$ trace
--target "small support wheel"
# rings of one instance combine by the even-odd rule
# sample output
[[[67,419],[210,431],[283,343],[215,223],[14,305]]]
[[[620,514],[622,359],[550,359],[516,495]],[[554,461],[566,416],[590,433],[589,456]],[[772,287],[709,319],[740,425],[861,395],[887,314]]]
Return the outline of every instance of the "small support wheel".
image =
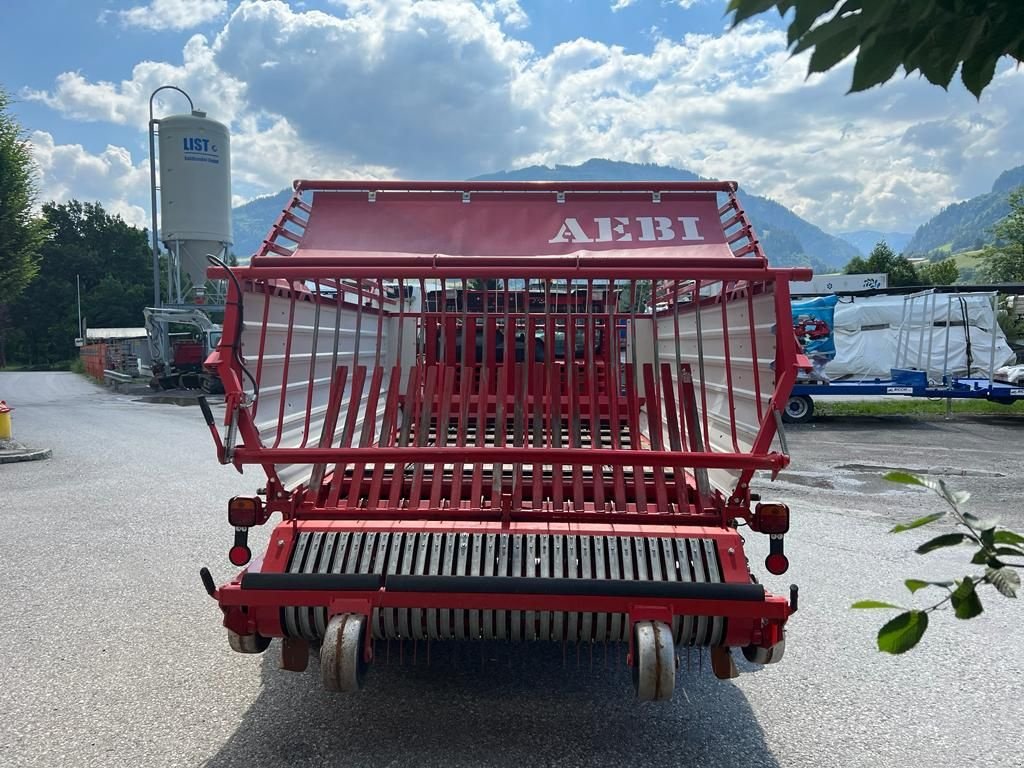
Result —
[[[633,683],[639,701],[667,701],[673,696],[676,674],[674,646],[671,628],[663,622],[655,621],[639,621],[634,626],[633,673]]]
[[[785,650],[785,640],[784,638],[777,643],[767,648],[763,647],[750,645],[743,648],[743,655],[749,662],[760,665],[771,664],[777,663],[783,658]]]
[[[231,649],[238,653],[249,654],[258,654],[264,652],[270,645],[271,639],[258,634],[244,635],[240,635],[232,630],[228,629],[228,639]]]
[[[364,657],[367,627],[367,620],[365,616],[354,614],[340,614],[331,618],[327,625],[320,651],[321,675],[326,690],[342,692],[354,692],[362,689],[367,666]]]
[[[812,398],[806,395],[794,395],[789,398],[782,415],[783,421],[787,423],[807,423],[813,418],[814,410],[814,404]]]

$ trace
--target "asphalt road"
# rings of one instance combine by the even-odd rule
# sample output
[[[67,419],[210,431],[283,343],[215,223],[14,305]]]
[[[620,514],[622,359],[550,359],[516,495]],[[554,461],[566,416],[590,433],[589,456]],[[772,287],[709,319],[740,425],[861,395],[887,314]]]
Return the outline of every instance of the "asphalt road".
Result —
[[[966,553],[948,549],[923,558],[911,552],[930,532],[888,535],[889,526],[936,508],[928,492],[880,482],[882,467],[953,468],[973,473],[948,479],[975,494],[974,510],[1022,523],[1022,419],[962,418],[952,423],[903,419],[835,419],[789,430],[794,466],[774,486],[762,483],[763,496],[789,502],[795,526],[786,543],[793,566],[785,577],[765,579],[772,588],[801,584],[801,611],[791,620],[785,661],[726,682],[717,681],[695,653],[685,665],[672,703],[639,705],[632,700],[628,672],[612,650],[563,660],[561,649],[534,644],[514,650],[466,648],[429,664],[375,666],[364,693],[336,697],[323,692],[315,666],[300,676],[276,670],[274,652],[251,658],[229,652],[215,604],[202,591],[196,571],[204,564],[224,579],[231,534],[223,518],[226,498],[252,491],[261,480],[218,465],[198,409],[149,404],[109,393],[72,374],[0,373],[0,397],[14,405],[15,438],[54,450],[49,461],[0,466],[0,568],[4,613],[0,626],[0,766],[508,766],[581,765],[1018,767],[1022,764],[1020,698],[1024,685],[1024,644],[1018,603],[987,594],[985,615],[968,623],[937,614],[922,646],[900,659],[875,651],[874,632],[888,613],[851,611],[848,604],[863,597],[908,601],[901,579],[961,574]],[[766,553],[762,536],[749,539],[755,563]]]

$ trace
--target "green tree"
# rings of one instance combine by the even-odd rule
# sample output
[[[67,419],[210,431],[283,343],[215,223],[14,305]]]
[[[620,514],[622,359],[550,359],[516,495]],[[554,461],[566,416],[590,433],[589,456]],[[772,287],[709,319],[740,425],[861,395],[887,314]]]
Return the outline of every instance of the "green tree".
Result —
[[[1006,282],[1024,282],[1024,187],[1020,187],[1011,192],[1008,197],[1010,208],[1009,214],[997,223],[992,230],[995,237],[995,244],[986,247],[981,255],[983,272],[987,280],[997,283]]]
[[[142,326],[142,308],[152,292],[151,254],[145,231],[129,225],[118,216],[109,215],[99,203],[83,203],[74,200],[62,204],[48,203],[43,205],[43,215],[52,233],[41,249],[38,277],[11,310],[10,350],[12,358],[32,365],[49,365],[67,360],[75,355],[74,339],[77,335],[76,274],[81,280],[83,314],[90,326]]]
[[[858,92],[889,81],[901,66],[908,75],[918,70],[931,83],[946,88],[959,68],[963,84],[978,98],[991,81],[998,61],[1005,56],[1020,62],[1024,61],[1024,2],[1015,0],[730,0],[728,7],[734,27],[744,20],[775,8],[781,16],[794,11],[788,26],[788,42],[794,54],[810,50],[809,73],[828,71],[857,50],[850,91]]]
[[[44,222],[34,217],[32,212],[36,191],[33,175],[34,168],[29,145],[20,126],[7,111],[9,101],[6,93],[0,89],[0,369],[6,366],[6,342],[11,306],[22,294],[38,273],[39,250],[47,235]]]
[[[923,283],[933,285],[951,285],[956,282],[960,275],[956,260],[952,258],[948,258],[943,260],[922,265],[917,271],[920,278]]]
[[[849,262],[844,271],[847,274],[887,273],[889,286],[909,286],[923,284],[913,264],[906,258],[895,253],[884,241],[879,241],[866,259],[857,256]]]

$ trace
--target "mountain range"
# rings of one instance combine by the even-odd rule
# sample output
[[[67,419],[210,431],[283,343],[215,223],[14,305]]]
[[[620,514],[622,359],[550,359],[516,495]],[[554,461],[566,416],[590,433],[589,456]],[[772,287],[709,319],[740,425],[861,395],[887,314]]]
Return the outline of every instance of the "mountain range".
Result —
[[[843,239],[830,235],[773,200],[741,191],[739,197],[771,262],[777,265],[812,266],[817,271],[836,271],[860,253],[858,248]],[[500,181],[568,181],[572,180],[629,181],[694,181],[703,178],[689,171],[651,164],[638,164],[598,159],[591,159],[579,165],[536,166],[475,177],[473,181],[495,180]],[[233,210],[234,252],[243,260],[256,251],[274,221],[291,197],[291,190],[284,190],[278,194],[255,199]]]
[[[906,255],[930,255],[936,252],[949,253],[978,249],[992,241],[991,227],[1010,212],[1007,200],[1008,193],[1024,184],[1024,165],[1003,172],[993,183],[991,191],[962,202],[951,204],[927,222],[919,227],[905,249]]]
[[[896,252],[908,255],[939,255],[978,248],[991,241],[991,227],[1008,212],[1007,193],[1024,183],[1024,165],[1001,173],[990,192],[949,206],[918,228],[914,234],[873,230],[859,230],[832,236],[773,200],[740,190],[739,198],[749,216],[771,262],[777,265],[804,265],[813,267],[818,273],[839,271],[855,256],[867,254],[882,239]],[[478,176],[471,180],[534,181],[694,181],[703,178],[689,171],[653,164],[639,164],[598,159],[591,159],[579,165],[536,166]],[[256,251],[275,220],[291,198],[291,189],[272,195],[255,199],[233,209],[234,251],[243,260]]]

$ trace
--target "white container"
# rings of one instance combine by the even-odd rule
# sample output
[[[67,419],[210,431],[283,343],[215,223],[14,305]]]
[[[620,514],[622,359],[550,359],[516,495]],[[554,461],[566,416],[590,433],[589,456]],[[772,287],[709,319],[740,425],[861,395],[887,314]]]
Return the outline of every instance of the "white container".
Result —
[[[231,223],[230,142],[228,129],[223,124],[205,117],[205,113],[195,111],[189,115],[174,115],[159,120],[159,178],[161,201],[160,239],[168,249],[181,254],[181,270],[188,274],[194,285],[203,285],[207,266],[206,253],[220,254],[222,250],[233,242]]]

